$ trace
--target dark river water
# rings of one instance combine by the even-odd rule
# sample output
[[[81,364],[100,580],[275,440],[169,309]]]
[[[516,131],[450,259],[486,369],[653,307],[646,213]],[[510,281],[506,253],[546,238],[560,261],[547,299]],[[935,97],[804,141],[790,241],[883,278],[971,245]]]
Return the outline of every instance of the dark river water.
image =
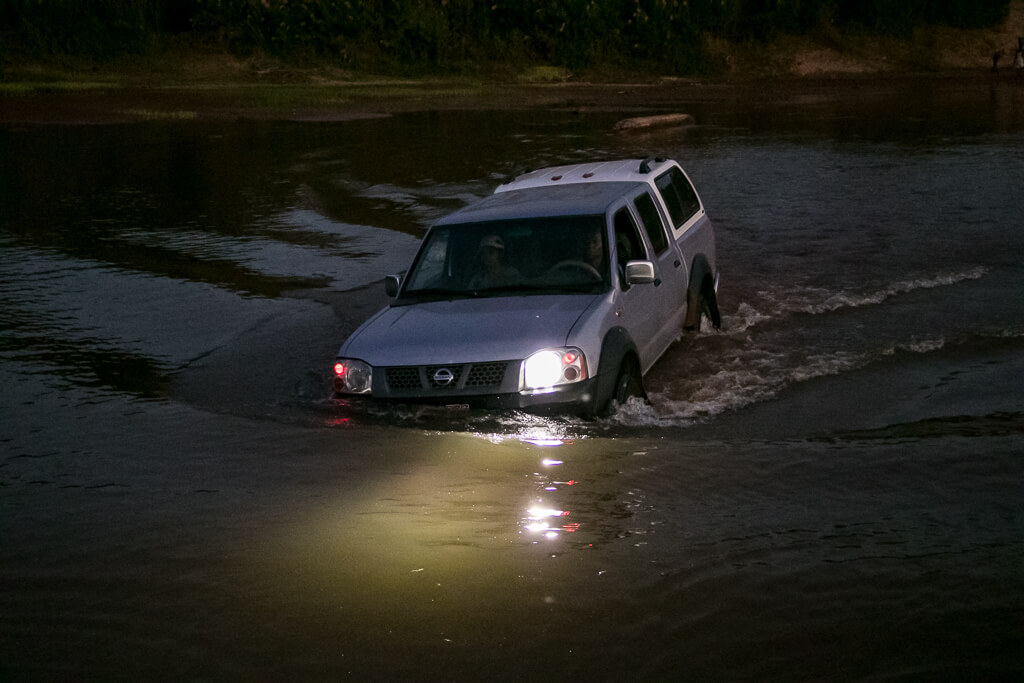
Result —
[[[417,112],[350,122],[165,121],[102,125],[8,125],[0,131],[0,675],[3,681],[636,680],[833,681],[1021,680],[1024,668],[1024,83],[970,85],[937,82],[822,92],[699,94],[685,88],[652,104],[634,91],[617,107],[554,106]],[[631,404],[600,422],[483,412],[449,416],[341,405],[330,398],[330,365],[341,340],[385,300],[380,278],[405,267],[430,222],[492,189],[517,168],[649,153],[677,157],[690,173],[718,230],[723,329],[684,336],[646,376],[651,405]],[[622,116],[662,111],[691,112],[698,126],[636,136],[612,132]]]

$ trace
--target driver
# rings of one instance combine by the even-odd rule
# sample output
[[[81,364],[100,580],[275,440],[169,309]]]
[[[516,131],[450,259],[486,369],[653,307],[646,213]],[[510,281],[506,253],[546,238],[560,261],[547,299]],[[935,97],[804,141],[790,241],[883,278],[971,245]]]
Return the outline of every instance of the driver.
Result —
[[[599,273],[603,272],[605,255],[603,233],[602,229],[595,229],[590,235],[586,245],[586,251],[584,257],[584,261],[596,269]]]
[[[472,289],[478,289],[518,285],[522,277],[517,269],[504,263],[505,245],[503,240],[500,236],[492,234],[486,236],[481,240],[477,254],[477,259],[480,265],[480,269],[471,279],[468,286]]]

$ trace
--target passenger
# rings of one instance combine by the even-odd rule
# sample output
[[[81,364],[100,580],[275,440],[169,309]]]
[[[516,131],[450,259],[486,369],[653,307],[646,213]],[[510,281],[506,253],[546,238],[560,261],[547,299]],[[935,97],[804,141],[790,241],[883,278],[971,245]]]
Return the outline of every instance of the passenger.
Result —
[[[518,285],[521,280],[521,276],[518,270],[504,263],[505,247],[503,239],[497,235],[487,235],[481,241],[477,256],[481,269],[470,279],[469,288],[478,289]]]

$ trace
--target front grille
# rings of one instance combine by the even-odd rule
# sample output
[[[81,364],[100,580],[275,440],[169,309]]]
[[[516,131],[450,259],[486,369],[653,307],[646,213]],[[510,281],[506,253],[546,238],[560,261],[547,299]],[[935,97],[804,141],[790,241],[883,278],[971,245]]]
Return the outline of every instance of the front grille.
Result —
[[[400,366],[383,368],[388,391],[410,396],[420,394],[427,396],[442,392],[468,390],[475,392],[482,390],[501,390],[510,362],[499,361],[486,363],[419,366]],[[451,376],[451,381],[443,381],[449,372]]]
[[[504,378],[505,372],[508,364],[503,362],[491,363],[476,364],[472,366],[465,384],[466,387],[477,387],[500,386]]]
[[[421,386],[419,375],[419,369],[416,367],[390,367],[385,369],[385,377],[389,388],[396,390],[419,389]]]

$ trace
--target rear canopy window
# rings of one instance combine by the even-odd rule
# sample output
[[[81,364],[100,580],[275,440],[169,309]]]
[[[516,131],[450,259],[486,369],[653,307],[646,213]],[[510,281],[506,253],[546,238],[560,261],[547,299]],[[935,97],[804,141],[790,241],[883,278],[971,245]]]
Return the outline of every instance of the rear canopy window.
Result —
[[[663,197],[673,222],[675,228],[679,228],[700,209],[699,201],[694,190],[682,172],[674,167],[656,179],[655,183]]]

